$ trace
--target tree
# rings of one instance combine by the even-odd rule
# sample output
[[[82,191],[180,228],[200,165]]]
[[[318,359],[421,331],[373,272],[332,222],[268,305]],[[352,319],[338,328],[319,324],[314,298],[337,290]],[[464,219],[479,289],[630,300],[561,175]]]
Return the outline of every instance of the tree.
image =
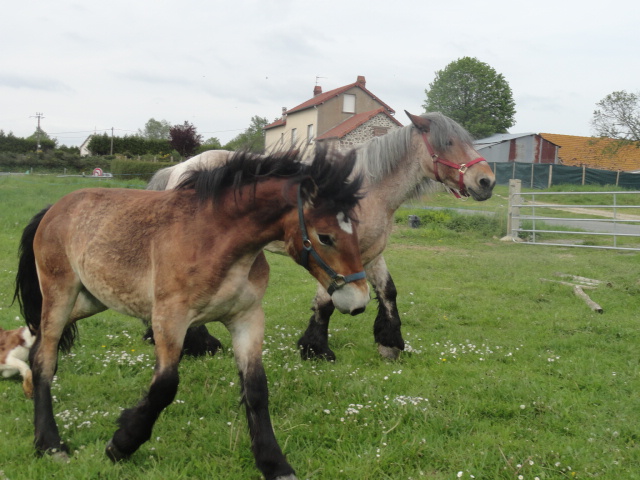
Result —
[[[159,121],[154,119],[155,118],[150,118],[145,125],[144,130],[138,130],[138,135],[144,138],[154,140],[169,140],[170,136],[170,132],[171,126],[168,121],[164,120]]]
[[[180,155],[186,158],[192,156],[196,153],[198,148],[202,143],[202,136],[198,134],[195,127],[186,120],[183,125],[174,125],[170,130],[170,144]]]
[[[201,153],[210,150],[217,150],[224,149],[220,141],[217,137],[210,137],[210,138],[202,142],[196,153]]]
[[[244,132],[238,135],[225,145],[225,149],[232,150],[248,150],[257,153],[264,153],[265,143],[264,127],[270,123],[265,117],[253,116],[251,119],[251,124]]]
[[[515,124],[515,104],[510,86],[502,74],[498,74],[491,66],[474,58],[464,57],[449,64],[445,69],[435,72],[435,79],[425,91],[426,95],[426,101],[423,105],[426,111],[439,111],[455,120],[468,130],[471,135],[476,138],[482,138],[498,133],[504,133]]]
[[[594,111],[591,123],[597,136],[608,137],[624,141],[635,142],[640,142],[640,95],[623,91],[614,91],[595,105],[599,108]]]
[[[33,142],[37,151],[44,150],[52,150],[56,148],[57,144],[57,139],[53,139],[43,130],[39,126],[31,136],[27,137],[26,136],[26,140]]]

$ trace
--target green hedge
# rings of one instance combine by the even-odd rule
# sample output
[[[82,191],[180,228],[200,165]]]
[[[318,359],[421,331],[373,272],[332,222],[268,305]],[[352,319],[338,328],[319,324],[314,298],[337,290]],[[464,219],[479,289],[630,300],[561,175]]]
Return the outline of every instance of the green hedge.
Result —
[[[21,172],[32,171],[36,173],[51,172],[74,174],[80,174],[82,173],[91,174],[94,168],[100,168],[106,172],[110,171],[112,157],[81,157],[76,153],[57,150],[52,152],[34,153],[33,152],[24,154],[18,153],[10,153],[4,152],[0,153],[0,171],[5,172],[12,172],[16,173]]]
[[[148,181],[157,170],[175,165],[177,163],[169,162],[151,162],[122,159],[115,159],[111,162],[110,171],[114,176],[119,176],[135,178],[139,178]]]

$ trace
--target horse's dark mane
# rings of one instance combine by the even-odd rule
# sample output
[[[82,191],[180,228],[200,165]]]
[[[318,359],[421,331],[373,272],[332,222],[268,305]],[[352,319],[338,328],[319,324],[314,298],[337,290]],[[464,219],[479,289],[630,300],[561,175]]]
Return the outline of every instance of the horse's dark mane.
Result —
[[[335,211],[348,211],[354,208],[361,196],[360,191],[363,179],[358,175],[350,179],[356,159],[355,151],[344,154],[318,146],[313,160],[310,164],[302,163],[302,156],[299,150],[293,150],[262,156],[249,152],[237,152],[229,160],[219,167],[194,169],[185,173],[176,190],[194,189],[200,201],[218,201],[224,193],[231,189],[238,191],[241,187],[272,178],[286,178],[292,183],[298,183],[310,178],[316,186],[313,201],[323,208]]]

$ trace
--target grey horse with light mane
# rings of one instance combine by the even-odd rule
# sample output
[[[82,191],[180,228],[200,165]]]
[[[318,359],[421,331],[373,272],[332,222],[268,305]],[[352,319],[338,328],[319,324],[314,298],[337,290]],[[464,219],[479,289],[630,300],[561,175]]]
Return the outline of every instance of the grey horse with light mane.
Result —
[[[394,359],[406,348],[401,332],[401,322],[396,303],[397,292],[383,255],[394,224],[394,212],[406,201],[434,188],[440,183],[457,196],[470,197],[477,201],[490,199],[495,183],[495,177],[489,165],[474,148],[472,139],[466,130],[453,120],[439,113],[427,113],[419,116],[407,113],[411,124],[370,140],[356,148],[357,159],[354,173],[364,174],[363,188],[366,194],[356,210],[360,250],[367,278],[374,288],[379,306],[373,329],[379,353],[384,357]],[[297,343],[303,359],[318,358],[335,361],[335,355],[328,345],[329,322],[335,308],[326,290],[319,284],[312,306],[313,313],[305,332]],[[159,171],[147,188],[163,189],[177,183],[183,173],[196,165],[226,161],[233,153],[219,150],[204,153],[167,170]],[[193,354],[214,353],[221,343],[205,330],[190,332],[185,343],[185,352]],[[274,251],[273,244],[267,249]]]

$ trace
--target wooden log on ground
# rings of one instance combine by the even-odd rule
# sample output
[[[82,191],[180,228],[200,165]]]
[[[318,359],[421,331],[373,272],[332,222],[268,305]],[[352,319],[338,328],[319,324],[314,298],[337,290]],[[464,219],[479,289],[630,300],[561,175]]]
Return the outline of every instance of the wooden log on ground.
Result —
[[[584,287],[575,284],[573,289],[575,294],[586,302],[587,305],[594,311],[598,313],[603,313],[602,307],[591,299],[583,290]]]

